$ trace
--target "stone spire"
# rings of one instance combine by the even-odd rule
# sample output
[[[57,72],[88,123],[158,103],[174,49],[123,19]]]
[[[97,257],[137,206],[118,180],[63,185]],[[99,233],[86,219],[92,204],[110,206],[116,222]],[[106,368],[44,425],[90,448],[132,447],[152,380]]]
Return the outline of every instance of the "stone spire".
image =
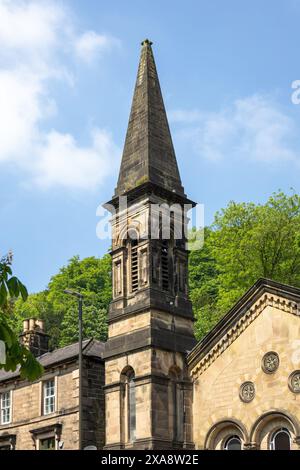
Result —
[[[126,138],[117,187],[115,193],[116,197],[147,182],[184,196],[184,190],[182,186],[173,145],[161,91],[150,40],[146,39],[142,43],[141,55]]]

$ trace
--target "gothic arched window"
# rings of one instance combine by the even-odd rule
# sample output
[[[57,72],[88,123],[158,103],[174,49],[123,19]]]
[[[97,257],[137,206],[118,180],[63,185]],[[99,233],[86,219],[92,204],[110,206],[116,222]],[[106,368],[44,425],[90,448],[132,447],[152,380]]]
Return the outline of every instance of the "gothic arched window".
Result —
[[[184,404],[183,391],[181,387],[179,382],[180,378],[180,372],[174,369],[169,370],[170,386],[170,396],[169,409],[171,421],[171,431],[173,436],[173,440],[178,441],[183,441],[184,417]]]
[[[121,417],[122,421],[121,425],[122,431],[122,440],[126,442],[134,442],[136,437],[136,405],[135,382],[135,374],[133,368],[128,368],[121,376],[121,381],[123,384],[123,392],[121,396]]]
[[[224,447],[225,450],[241,450],[242,448],[242,443],[240,437],[236,435],[232,435],[234,436],[230,436],[226,441]]]
[[[129,282],[130,290],[133,293],[137,291],[139,287],[139,274],[138,251],[138,235],[137,231],[133,228],[128,230],[127,239],[127,244],[129,260],[129,269],[128,271],[130,274]]]
[[[291,450],[291,438],[290,434],[288,430],[284,428],[281,428],[274,433],[271,440],[270,447],[271,450]]]
[[[136,434],[136,404],[135,385],[135,381],[134,383],[135,376],[133,371],[130,372],[132,373],[128,374],[127,373],[128,383],[128,402],[127,407],[128,405],[128,431],[129,441],[132,442],[135,440]]]

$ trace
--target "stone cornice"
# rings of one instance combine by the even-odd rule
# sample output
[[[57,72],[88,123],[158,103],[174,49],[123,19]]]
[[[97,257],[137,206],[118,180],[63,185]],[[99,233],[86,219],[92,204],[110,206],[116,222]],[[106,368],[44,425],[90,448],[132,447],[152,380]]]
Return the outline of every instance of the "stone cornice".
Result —
[[[38,416],[34,418],[30,419],[30,418],[12,422],[12,423],[5,425],[0,425],[0,438],[4,432],[10,432],[13,434],[17,429],[26,425],[32,425],[36,424],[37,426],[42,425],[46,426],[49,422],[51,427],[54,420],[58,420],[62,419],[66,416],[78,413],[78,405],[65,410],[56,412],[50,415],[46,415]],[[57,422],[55,421],[54,425]]]

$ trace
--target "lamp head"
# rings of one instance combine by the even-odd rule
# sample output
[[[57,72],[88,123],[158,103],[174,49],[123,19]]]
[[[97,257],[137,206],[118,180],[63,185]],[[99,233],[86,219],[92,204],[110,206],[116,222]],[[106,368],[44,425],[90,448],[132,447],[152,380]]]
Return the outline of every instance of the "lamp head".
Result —
[[[69,290],[70,289],[65,289],[64,292],[65,294],[73,296],[79,299],[82,299],[83,297],[83,295],[82,294],[75,291]]]

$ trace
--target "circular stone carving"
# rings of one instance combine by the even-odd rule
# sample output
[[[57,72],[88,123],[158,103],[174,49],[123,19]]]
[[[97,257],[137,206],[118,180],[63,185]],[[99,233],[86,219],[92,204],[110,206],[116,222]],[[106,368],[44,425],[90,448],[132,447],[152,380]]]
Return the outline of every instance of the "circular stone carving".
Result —
[[[300,393],[300,370],[297,370],[290,375],[289,380],[289,386],[290,390],[294,393]]]
[[[243,402],[248,403],[252,401],[254,399],[255,395],[255,387],[253,382],[246,382],[242,384],[240,388],[240,398]]]
[[[255,396],[255,387],[253,382],[245,382],[241,385],[240,390],[240,398],[243,402],[247,403],[251,403],[249,402],[252,401]]]
[[[267,353],[263,356],[262,363],[262,368],[265,373],[269,373],[269,374],[273,373],[278,369],[279,365],[279,357],[277,353],[273,351]]]

